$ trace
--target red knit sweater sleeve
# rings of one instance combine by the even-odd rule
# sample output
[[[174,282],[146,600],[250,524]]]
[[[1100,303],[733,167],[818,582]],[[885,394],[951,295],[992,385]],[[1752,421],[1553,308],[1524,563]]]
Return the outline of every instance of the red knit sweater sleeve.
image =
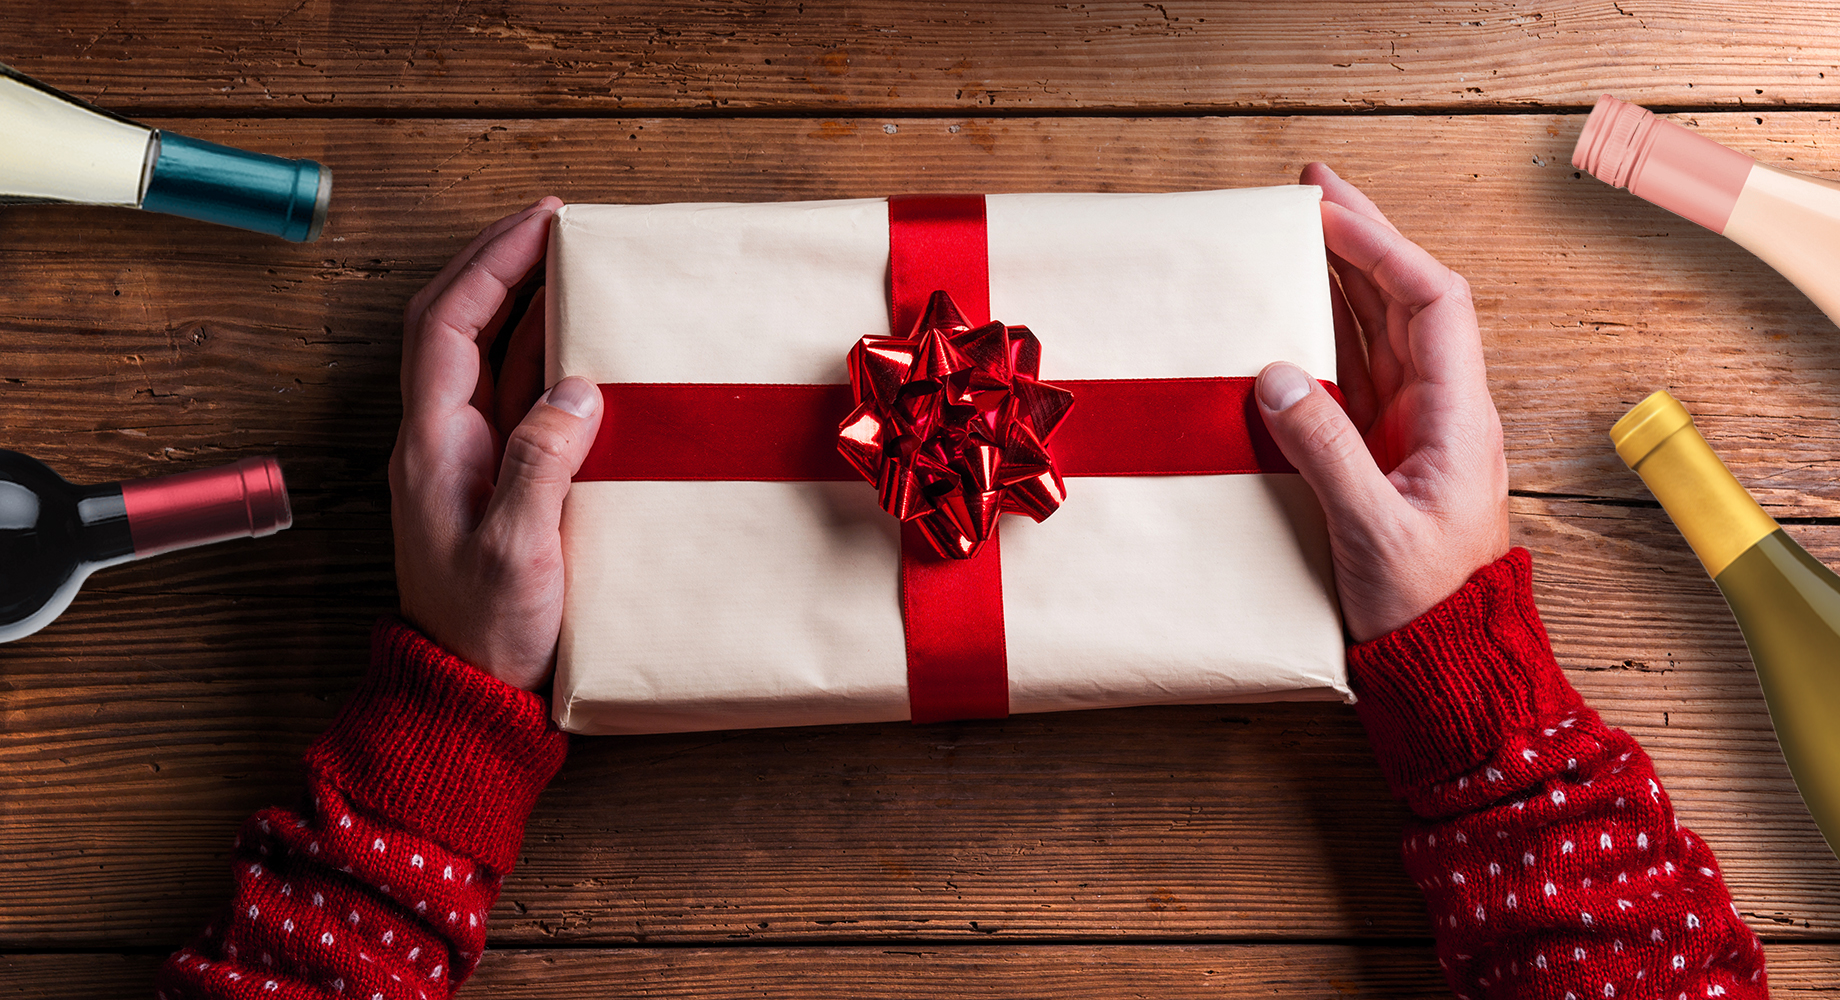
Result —
[[[1441,965],[1455,994],[1471,1000],[1551,1000],[1767,998],[1763,951],[1736,911],[1709,847],[1678,822],[1648,758],[1627,732],[1609,728],[1580,698],[1556,663],[1532,598],[1530,556],[1516,548],[1420,619],[1389,635],[1351,648],[1348,659],[1359,712],[1391,788],[1418,817],[1404,835],[1404,866],[1426,896]]]
[[[486,916],[517,856],[527,814],[564,759],[567,739],[550,723],[544,699],[509,687],[449,655],[406,625],[385,621],[374,631],[371,671],[332,724],[307,753],[308,794],[299,810],[267,809],[250,818],[236,839],[233,855],[234,898],[226,913],[163,965],[155,979],[161,1000],[187,998],[363,998],[367,1000],[432,1000],[449,997],[475,968],[483,948]]]

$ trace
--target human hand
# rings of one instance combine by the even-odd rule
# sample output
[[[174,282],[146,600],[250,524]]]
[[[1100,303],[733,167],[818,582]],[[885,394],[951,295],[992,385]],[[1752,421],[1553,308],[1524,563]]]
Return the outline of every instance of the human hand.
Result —
[[[1320,162],[1302,171],[1301,182],[1323,187],[1322,220],[1330,260],[1340,386],[1349,404],[1346,413],[1304,370],[1283,361],[1267,366],[1259,376],[1256,393],[1264,419],[1283,453],[1313,488],[1326,515],[1337,585],[1347,629],[1354,641],[1365,642],[1404,626],[1459,589],[1473,572],[1504,555],[1509,547],[1506,467],[1499,419],[1488,392],[1479,331],[1468,282],[1400,234],[1367,197]]]
[[[559,525],[562,503],[601,423],[601,396],[594,384],[573,376],[542,392],[543,291],[537,293],[510,341],[496,384],[487,358],[512,309],[514,289],[527,279],[545,255],[550,220],[561,201],[549,197],[490,226],[411,299],[405,311],[402,387],[404,415],[390,466],[396,569],[402,614],[440,645],[483,671],[524,690],[538,689],[551,673],[560,624],[564,580]]]

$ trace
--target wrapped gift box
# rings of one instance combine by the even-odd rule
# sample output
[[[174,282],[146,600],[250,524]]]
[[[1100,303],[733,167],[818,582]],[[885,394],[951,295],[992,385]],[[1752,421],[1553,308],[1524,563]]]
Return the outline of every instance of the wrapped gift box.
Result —
[[[900,583],[901,531],[867,481],[654,480],[576,482],[562,524],[567,587],[554,696],[556,720],[573,733],[639,733],[898,720],[911,717]],[[1068,477],[1065,505],[1041,523],[1010,515],[1001,520],[1001,609],[1011,712],[1243,701],[1350,699],[1324,525],[1313,494],[1295,473]],[[1335,349],[1316,187],[1282,187],[1168,194],[994,195],[985,199],[990,318],[1032,329],[1042,344],[1042,380],[1252,377],[1270,360],[1291,360],[1325,380],[1335,377]],[[872,199],[778,204],[569,205],[555,218],[548,264],[548,377],[582,376],[600,384],[847,384],[846,353],[861,336],[890,334],[889,202]],[[620,447],[621,419],[609,416],[602,443]],[[763,432],[738,427],[737,448]]]

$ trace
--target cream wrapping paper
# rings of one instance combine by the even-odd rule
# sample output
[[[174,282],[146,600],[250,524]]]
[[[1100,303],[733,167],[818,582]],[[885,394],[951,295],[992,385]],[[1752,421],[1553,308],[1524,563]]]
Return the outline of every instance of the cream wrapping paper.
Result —
[[[642,733],[899,720],[909,718],[899,587],[899,531],[867,482],[577,482],[562,516],[567,591],[553,698],[557,723],[578,734]],[[1237,701],[1350,699],[1321,509],[1298,475],[1069,478],[1065,505],[1042,524],[1008,515],[1000,527],[1003,600],[1012,712]],[[1335,352],[1316,187],[1289,186],[1171,194],[991,195],[987,200],[991,318],[1032,328],[1043,344],[1043,380],[1255,375],[1270,360],[1291,360],[1321,378],[1334,378]],[[569,205],[556,215],[548,260],[548,379],[577,375],[599,383],[846,383],[845,354],[861,335],[889,333],[887,204],[884,199],[769,204]]]

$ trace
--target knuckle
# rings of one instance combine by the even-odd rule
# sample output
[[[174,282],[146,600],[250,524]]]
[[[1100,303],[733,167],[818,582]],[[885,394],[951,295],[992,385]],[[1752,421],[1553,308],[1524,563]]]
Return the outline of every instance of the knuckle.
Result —
[[[399,438],[392,450],[388,466],[388,478],[393,493],[399,493],[414,482],[417,478],[415,474],[421,464],[418,459],[418,445],[405,434]]]
[[[500,532],[482,532],[478,537],[474,552],[477,574],[484,580],[503,580],[513,575],[516,569],[518,553],[510,538]]]
[[[1465,303],[1473,302],[1473,290],[1467,279],[1460,273],[1450,269],[1450,281],[1447,294],[1452,296],[1455,300]]]
[[[419,413],[412,413],[404,416],[391,457],[392,466],[401,465],[407,471],[416,471],[423,463],[428,443],[442,440],[443,429],[438,418]]]
[[[1352,458],[1357,441],[1350,428],[1338,421],[1334,413],[1326,412],[1327,408],[1313,407],[1310,413],[1304,414],[1298,430],[1298,442],[1306,453],[1326,461],[1339,463]]]
[[[539,474],[563,464],[571,442],[567,435],[555,429],[538,424],[526,423],[518,427],[507,441],[504,453],[504,465],[525,474]]]

